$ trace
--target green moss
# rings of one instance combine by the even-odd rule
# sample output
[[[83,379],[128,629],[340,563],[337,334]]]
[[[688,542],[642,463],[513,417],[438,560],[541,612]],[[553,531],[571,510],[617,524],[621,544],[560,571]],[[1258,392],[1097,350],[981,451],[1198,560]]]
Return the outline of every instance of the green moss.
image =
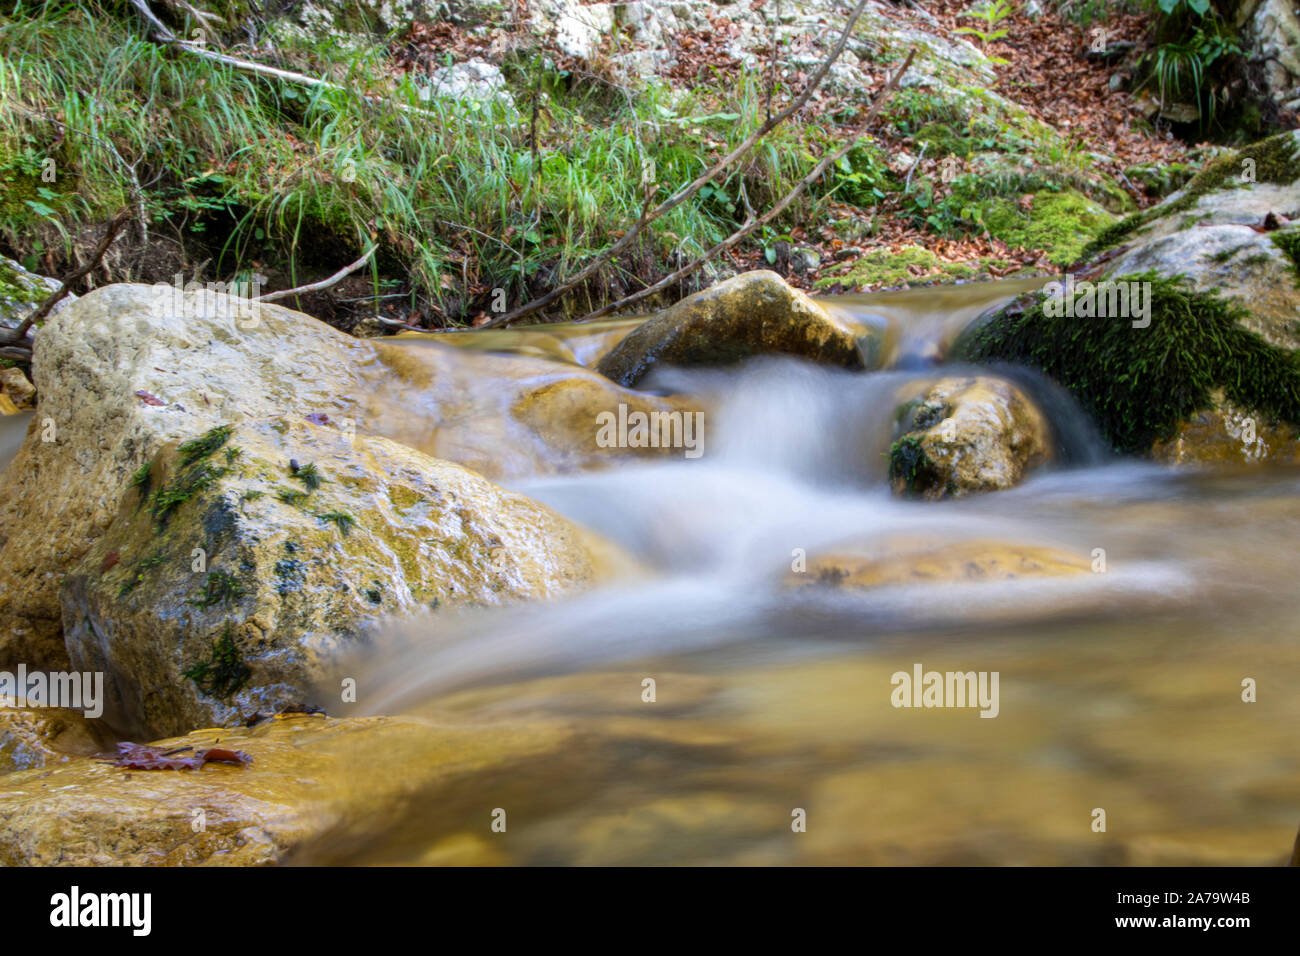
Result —
[[[177,509],[196,494],[210,487],[220,478],[226,474],[226,469],[213,467],[203,462],[196,462],[189,467],[180,469],[166,485],[154,491],[150,499],[150,512],[160,526],[164,526]]]
[[[178,447],[181,466],[188,466],[208,456],[226,444],[231,432],[231,426],[225,425],[213,428],[201,436],[181,443]]]
[[[1120,277],[1113,281],[1150,282],[1150,326],[1132,329],[1129,319],[1053,317],[1044,312],[1045,295],[1018,300],[963,338],[958,349],[966,359],[985,362],[1010,362],[1039,369],[1065,387],[1095,420],[1113,447],[1121,453],[1144,453],[1158,440],[1171,437],[1180,422],[1212,405],[1212,391],[1221,388],[1232,403],[1270,419],[1300,426],[1300,364],[1295,353],[1276,348],[1238,323],[1246,311],[1213,293],[1191,292],[1188,281],[1147,273]]]
[[[340,532],[344,537],[348,536],[351,529],[355,527],[357,523],[355,518],[351,515],[347,513],[338,511],[332,511],[316,515],[317,518],[325,522],[335,524]]]
[[[128,487],[137,489],[139,496],[139,503],[143,503],[149,494],[151,486],[152,474],[152,462],[146,462],[132,474],[128,482]]]
[[[926,454],[919,435],[910,434],[902,437],[892,443],[888,452],[889,468],[889,477],[892,482],[901,480],[908,495],[916,495],[936,486],[942,480],[937,470]]]
[[[1185,195],[1193,200],[1207,193],[1233,186],[1249,185],[1242,177],[1248,167],[1247,160],[1254,161],[1253,182],[1288,185],[1300,178],[1300,151],[1293,133],[1287,132],[1273,136],[1211,160],[1188,182]]]
[[[926,154],[931,158],[940,158],[947,155],[956,155],[964,158],[970,156],[976,147],[971,137],[958,132],[946,123],[931,123],[916,132],[914,138],[917,142],[926,144]]]
[[[198,598],[192,599],[190,603],[202,609],[207,609],[219,604],[232,603],[243,597],[246,592],[244,587],[233,575],[223,571],[212,571],[207,574],[203,590]]]
[[[1009,199],[996,199],[984,203],[981,208],[982,219],[990,234],[1013,247],[1045,251],[1050,261],[1057,265],[1068,265],[1078,260],[1090,238],[1114,222],[1113,216],[1077,191],[1066,190],[1059,192],[1041,192],[1036,194],[1028,211],[1022,210],[1017,202]]]
[[[284,503],[293,507],[302,507],[308,498],[310,493],[309,492],[281,486],[276,489],[276,495],[277,499]]]
[[[144,572],[160,565],[167,559],[162,550],[158,550],[137,562],[129,576],[119,588],[118,597],[124,597],[131,593],[144,579]]]
[[[919,246],[910,246],[895,252],[884,250],[874,250],[857,259],[845,273],[820,279],[816,284],[816,288],[825,288],[838,283],[852,287],[869,286],[888,288],[928,280],[951,280],[975,276],[977,271],[967,264],[941,262],[931,251]]]
[[[227,622],[221,635],[212,645],[209,659],[195,664],[182,672],[183,676],[192,680],[206,693],[222,698],[229,698],[246,684],[252,672],[244,662],[234,638],[232,626]]]
[[[1132,182],[1145,188],[1148,193],[1162,198],[1185,185],[1195,173],[1196,169],[1193,165],[1185,163],[1148,163],[1131,166],[1124,170],[1124,176]]]

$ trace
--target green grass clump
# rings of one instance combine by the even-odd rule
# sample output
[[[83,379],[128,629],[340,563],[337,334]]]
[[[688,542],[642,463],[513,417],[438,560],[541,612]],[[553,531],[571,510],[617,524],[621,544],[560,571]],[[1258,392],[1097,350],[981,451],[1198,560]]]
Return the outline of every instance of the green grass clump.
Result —
[[[1272,241],[1287,257],[1292,265],[1292,270],[1296,277],[1296,284],[1300,288],[1300,229],[1288,229],[1282,231],[1274,232],[1271,236]]]
[[[1155,441],[1171,437],[1180,421],[1212,405],[1211,393],[1220,387],[1230,402],[1268,418],[1300,427],[1300,364],[1295,353],[1273,346],[1238,323],[1246,311],[1213,293],[1190,291],[1188,280],[1147,273],[1116,277],[1115,282],[1151,282],[1150,326],[1132,329],[1130,319],[1051,317],[1044,312],[1045,295],[1011,304],[965,337],[959,348],[965,358],[982,362],[1009,362],[1039,369],[1065,387],[1093,418],[1116,451],[1123,453],[1146,453]]]
[[[222,698],[229,698],[244,686],[251,676],[251,670],[243,661],[238,647],[235,643],[232,626],[227,623],[220,637],[213,642],[208,660],[196,663],[182,672],[183,676],[192,680],[206,693]]]
[[[626,90],[561,69],[542,55],[509,57],[502,67],[516,105],[429,95],[427,74],[397,74],[386,42],[345,43],[294,33],[277,35],[272,65],[327,78],[342,88],[311,87],[242,72],[153,43],[130,5],[78,0],[55,4],[16,0],[0,13],[0,211],[0,240],[27,249],[36,237],[72,256],[75,236],[135,200],[138,184],[151,228],[180,236],[194,263],[207,260],[221,277],[246,276],[259,262],[285,269],[293,285],[352,260],[373,243],[379,246],[371,276],[402,275],[457,320],[480,307],[460,301],[472,287],[504,288],[511,302],[574,271],[640,218],[646,203],[663,202],[745,139],[766,117],[766,71],[748,71],[681,91],[653,78]],[[745,200],[762,209],[787,191],[815,165],[821,147],[837,135],[831,121],[809,118],[781,124],[746,163],[650,225],[643,244],[609,269],[616,288],[648,264],[694,258],[734,231],[746,217]],[[782,218],[787,228],[812,220],[817,198],[804,196]],[[40,179],[43,161],[53,159],[59,175],[53,184]],[[464,275],[464,285],[448,287],[449,275]]]
[[[313,462],[299,467],[292,472],[292,477],[302,482],[309,491],[317,490],[325,480],[317,467]]]

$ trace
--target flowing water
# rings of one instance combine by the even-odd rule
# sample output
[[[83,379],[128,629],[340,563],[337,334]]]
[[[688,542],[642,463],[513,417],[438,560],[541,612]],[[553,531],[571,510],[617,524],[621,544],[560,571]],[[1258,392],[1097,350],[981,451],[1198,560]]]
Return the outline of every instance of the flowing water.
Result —
[[[898,398],[955,369],[937,366],[955,334],[978,313],[1024,289],[1002,284],[826,300],[843,319],[885,331],[885,369],[858,375],[772,359],[725,371],[661,373],[642,385],[709,399],[705,454],[697,460],[637,462],[564,475],[517,475],[505,482],[617,542],[646,566],[641,577],[562,603],[464,614],[396,629],[362,675],[370,712],[416,714],[436,727],[484,729],[488,744],[522,751],[489,771],[460,774],[326,840],[303,856],[313,862],[711,863],[1279,863],[1287,857],[1300,815],[1300,708],[1294,544],[1300,525],[1300,475],[1293,471],[1194,472],[1108,458],[1075,407],[1043,383],[1028,383],[1052,421],[1066,463],[1037,473],[1015,490],[941,503],[897,500],[886,487],[885,460]],[[788,584],[798,555],[833,550],[846,541],[877,558],[973,542],[1049,547],[1089,562],[1087,574],[1010,580],[906,581],[866,590]],[[975,708],[894,707],[892,674],[922,670],[998,673],[999,700],[992,720]],[[455,340],[458,345],[587,365],[635,322],[617,321],[592,329],[558,327]],[[489,813],[507,808],[510,839],[485,836]],[[1246,680],[1257,683],[1256,701],[1242,700]]]
[[[942,502],[900,501],[887,488],[884,463],[900,398],[957,369],[940,365],[955,334],[981,311],[1024,290],[1018,283],[827,299],[842,319],[883,332],[882,370],[853,374],[770,358],[730,370],[658,372],[641,387],[692,395],[708,408],[703,456],[694,460],[620,458],[613,467],[548,475],[511,456],[517,436],[502,424],[501,373],[526,358],[529,382],[589,365],[636,321],[412,341],[399,347],[433,353],[442,378],[392,383],[408,412],[387,422],[392,435],[442,453],[466,449],[499,465],[503,481],[618,543],[642,564],[639,575],[568,601],[445,615],[395,628],[370,650],[357,680],[369,713],[413,715],[443,735],[470,733],[462,755],[434,783],[318,839],[299,859],[317,863],[1260,863],[1285,861],[1300,818],[1300,653],[1294,559],[1300,522],[1300,474],[1293,470],[1187,471],[1109,458],[1076,408],[1045,382],[1022,380],[1051,420],[1062,462],[1006,492]],[[904,564],[965,547],[1050,548],[1079,558],[1084,573],[996,580],[897,578],[866,591],[801,582],[795,565],[850,542],[857,553]],[[972,707],[895,707],[892,676],[922,670],[998,673],[996,717]],[[419,425],[454,392],[459,438]],[[498,807],[509,813],[508,833],[491,835],[486,824]],[[1255,702],[1243,701],[1243,681],[1257,684]],[[448,760],[417,752],[400,760]]]

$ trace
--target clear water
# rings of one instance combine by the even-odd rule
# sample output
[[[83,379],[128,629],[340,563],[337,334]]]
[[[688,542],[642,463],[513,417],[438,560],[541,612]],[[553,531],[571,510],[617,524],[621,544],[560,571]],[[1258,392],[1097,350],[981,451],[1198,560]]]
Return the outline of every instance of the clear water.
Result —
[[[663,373],[645,384],[711,398],[704,457],[560,476],[517,476],[507,483],[619,543],[646,566],[642,576],[562,603],[448,615],[396,628],[368,654],[359,679],[370,712],[415,715],[448,732],[478,731],[484,748],[513,754],[485,770],[448,773],[367,822],[328,835],[302,855],[305,862],[1128,864],[1278,863],[1287,858],[1300,816],[1300,665],[1295,558],[1300,519],[1300,473],[1262,468],[1206,473],[1110,459],[1072,404],[1044,383],[1028,383],[1053,423],[1067,464],[1039,472],[1015,490],[949,502],[910,502],[891,497],[883,476],[898,397],[953,369],[937,367],[957,330],[991,303],[1023,290],[1004,284],[830,301],[851,320],[890,330],[890,369],[857,375],[772,359],[725,371]],[[861,591],[783,585],[798,548],[812,556],[849,540],[884,557],[920,543],[940,549],[971,541],[1049,547],[1089,560],[1104,548],[1106,570],[1059,578],[911,583]],[[998,717],[982,720],[974,708],[895,708],[891,676],[920,664],[925,670],[999,672]],[[497,339],[499,347],[567,362],[591,361],[594,339],[577,356],[561,328]],[[487,840],[484,822],[494,807],[509,807],[516,825],[508,840]],[[1256,702],[1241,699],[1245,680],[1257,682]],[[655,680],[655,701],[643,700],[646,678]],[[807,832],[791,830],[803,810]]]

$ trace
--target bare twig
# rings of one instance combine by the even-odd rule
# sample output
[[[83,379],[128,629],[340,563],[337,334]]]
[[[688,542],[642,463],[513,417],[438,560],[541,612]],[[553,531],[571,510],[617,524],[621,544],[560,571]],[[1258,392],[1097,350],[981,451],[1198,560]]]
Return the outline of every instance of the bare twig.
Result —
[[[24,318],[15,330],[5,333],[0,338],[0,342],[11,345],[25,345],[26,336],[29,329],[38,322],[42,321],[59,302],[69,294],[73,285],[96,268],[112,243],[130,218],[130,208],[123,207],[107,225],[103,236],[86,263],[64,276],[58,289],[47,297],[38,308]]]
[[[253,301],[262,302],[271,302],[294,296],[328,289],[361,268],[369,261],[376,251],[376,247],[372,245],[362,257],[331,276],[318,282],[285,290],[268,293],[256,297]]]
[[[212,51],[180,39],[156,17],[149,8],[146,0],[129,0],[154,30],[154,39],[163,44],[193,55],[245,72],[249,72],[313,88],[321,88],[344,93],[353,93],[354,91],[329,81]],[[359,94],[367,101],[408,113],[438,119],[437,114],[402,103],[364,94]]]
[[[744,225],[730,236],[707,251],[697,259],[651,286],[583,316],[578,322],[596,319],[662,291],[696,270],[719,254],[733,247],[756,229],[777,217],[809,186],[818,179],[856,144],[857,139],[864,134],[882,106],[890,97],[909,67],[916,52],[913,47],[902,66],[876,98],[866,116],[844,145],[824,157],[815,168],[775,205],[759,218],[749,217]]]
[[[479,327],[481,330],[504,326],[543,309],[574,289],[634,242],[646,227],[692,196],[738,160],[748,154],[762,137],[800,110],[818,88],[847,45],[850,36],[868,0],[859,0],[835,46],[822,62],[800,95],[781,112],[769,118],[739,145],[691,183],[683,187],[654,209],[645,214],[616,242],[596,257],[574,276],[544,295]]]

